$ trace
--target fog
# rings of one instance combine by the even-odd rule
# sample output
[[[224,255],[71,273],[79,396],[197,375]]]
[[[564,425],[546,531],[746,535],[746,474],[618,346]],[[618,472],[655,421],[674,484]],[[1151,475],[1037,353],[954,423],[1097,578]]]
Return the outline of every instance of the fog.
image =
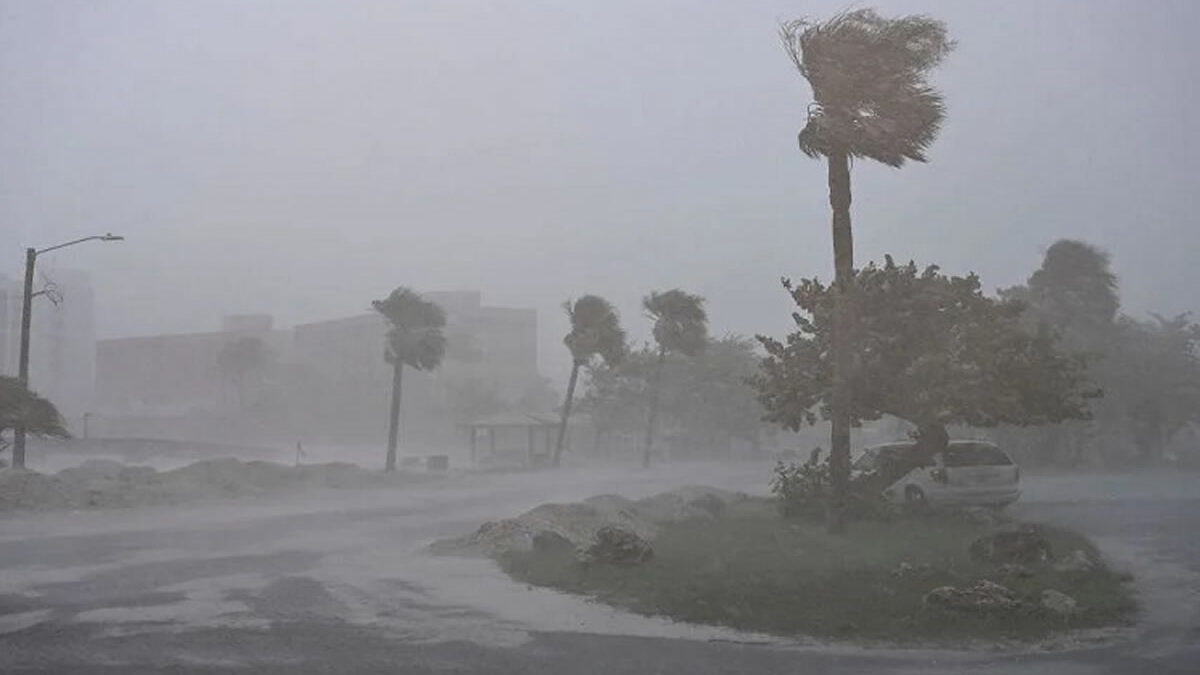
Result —
[[[946,119],[924,161],[893,169],[865,158],[852,160],[854,262],[863,274],[855,340],[839,343],[833,287],[788,294],[780,278],[832,280],[830,164],[797,148],[814,93],[780,46],[781,21],[847,12],[844,1],[472,2],[0,0],[0,671],[57,672],[140,669],[258,672],[981,672],[1188,672],[1199,664],[1200,348],[1195,177],[1200,174],[1195,3],[1074,0],[991,3],[878,0],[880,15],[927,14],[943,22],[956,45],[929,80],[946,97]],[[37,254],[30,387],[63,413],[48,416],[15,376],[24,252],[109,232],[124,238]],[[840,345],[855,343],[849,463],[830,457]],[[980,301],[954,294],[970,271],[982,279]],[[8,439],[29,427],[28,472]]]
[[[422,290],[483,289],[494,304],[538,309],[541,368],[557,381],[570,363],[560,342],[566,323],[559,306],[568,297],[594,292],[616,302],[637,341],[649,335],[637,303],[649,290],[680,286],[708,297],[713,333],[777,333],[788,326],[789,302],[776,283],[780,276],[831,275],[824,167],[795,151],[810,93],[781,50],[775,33],[780,19],[833,14],[844,2],[612,3],[567,6],[544,3],[243,3],[57,2],[5,4],[0,30],[0,246],[0,270],[19,279],[22,249],[109,230],[126,235],[124,244],[63,251],[38,264],[90,271],[95,289],[100,338],[216,329],[222,314],[270,312],[280,325],[350,315],[401,283]],[[950,2],[880,2],[881,13],[929,12],[946,21],[960,46],[934,77],[949,102],[947,123],[926,164],[895,171],[865,161],[854,166],[856,244],[861,262],[889,253],[958,271],[977,270],[989,288],[1023,281],[1048,245],[1060,237],[1080,238],[1110,251],[1127,308],[1170,314],[1195,308],[1191,291],[1200,281],[1190,252],[1200,248],[1193,217],[1197,132],[1186,120],[1196,101],[1189,28],[1200,16],[1192,3],[1012,2],[985,8]]]

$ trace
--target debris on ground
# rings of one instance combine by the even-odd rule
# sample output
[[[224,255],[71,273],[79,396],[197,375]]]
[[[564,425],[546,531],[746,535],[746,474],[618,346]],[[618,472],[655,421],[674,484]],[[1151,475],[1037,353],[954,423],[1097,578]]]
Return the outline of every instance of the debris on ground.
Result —
[[[1045,609],[1055,614],[1065,617],[1072,615],[1077,611],[1077,601],[1065,593],[1052,589],[1047,589],[1042,591],[1040,599],[1040,605]]]
[[[1053,555],[1050,542],[1037,526],[1025,525],[1017,529],[999,531],[979,538],[972,542],[969,547],[970,558],[978,562],[1027,564],[1040,563],[1052,559]]]
[[[1054,569],[1059,572],[1087,572],[1097,568],[1097,562],[1089,555],[1084,551],[1080,549],[1076,549],[1066,556],[1055,562]]]
[[[1027,566],[1015,563],[1006,563],[999,566],[996,571],[997,575],[1002,577],[1021,578],[1031,578],[1035,576],[1035,571]]]
[[[598,495],[580,502],[543,504],[514,518],[484,523],[476,532],[459,538],[435,542],[431,548],[438,553],[495,556],[511,552],[525,552],[535,548],[535,536],[547,538],[552,534],[569,541],[574,548],[584,550],[593,544],[599,529],[609,526],[619,528],[647,541],[653,541],[661,525],[699,518],[711,520],[731,503],[746,499],[745,495],[707,487],[689,486],[636,501],[615,495]]]
[[[619,526],[605,525],[596,531],[590,544],[578,550],[577,559],[583,564],[606,564],[625,565],[640,564],[653,558],[653,550],[649,542],[635,533]]]
[[[967,612],[980,613],[1015,610],[1021,607],[1021,601],[1014,590],[983,578],[966,587],[944,586],[934,588],[923,597],[923,604],[927,606]]]

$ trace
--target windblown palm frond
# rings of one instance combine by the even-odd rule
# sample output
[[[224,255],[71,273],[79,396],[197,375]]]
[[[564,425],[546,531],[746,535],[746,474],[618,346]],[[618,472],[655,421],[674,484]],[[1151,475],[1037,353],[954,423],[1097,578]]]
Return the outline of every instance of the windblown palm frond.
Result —
[[[371,306],[388,320],[391,326],[388,332],[384,358],[389,364],[399,362],[419,370],[431,370],[440,364],[445,354],[446,340],[443,332],[446,322],[445,312],[434,302],[424,300],[419,294],[405,287],[398,287],[386,299],[373,301]]]
[[[585,364],[594,355],[600,355],[608,365],[616,365],[622,361],[627,351],[624,331],[620,326],[618,313],[608,301],[596,295],[586,295],[574,302],[569,301],[563,304],[571,323],[571,330],[564,338],[564,343],[571,352],[576,363]]]
[[[842,151],[851,157],[866,157],[897,168],[909,160],[925,162],[925,152],[935,139],[945,115],[944,101],[940,93],[926,82],[926,76],[954,47],[942,22],[919,14],[887,20],[868,8],[842,13],[822,23],[802,19],[781,24],[780,35],[785,48],[800,72],[810,83],[815,101],[809,110],[807,123],[799,135],[800,150],[815,158]]]
[[[691,356],[701,352],[707,344],[707,315],[703,307],[704,299],[700,296],[687,293],[679,289],[674,289],[663,292],[653,292],[643,299],[643,308],[654,321],[653,334],[656,341],[663,349]]]

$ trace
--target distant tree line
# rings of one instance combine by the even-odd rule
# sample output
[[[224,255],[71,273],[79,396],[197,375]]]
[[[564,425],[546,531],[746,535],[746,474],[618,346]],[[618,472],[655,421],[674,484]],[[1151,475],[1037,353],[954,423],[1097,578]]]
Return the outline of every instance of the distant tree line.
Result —
[[[1001,429],[995,434],[1029,461],[1064,465],[1153,463],[1171,459],[1170,450],[1200,419],[1200,327],[1186,313],[1168,317],[1150,313],[1142,320],[1121,312],[1118,280],[1111,271],[1108,254],[1082,241],[1063,239],[1049,247],[1041,265],[1024,284],[1003,290],[1000,296],[1024,303],[1023,320],[1028,331],[1050,330],[1060,337],[1064,348],[1085,356],[1089,378],[1103,391],[1103,397],[1091,404],[1091,419],[1034,429]],[[1195,437],[1181,443],[1195,445]]]

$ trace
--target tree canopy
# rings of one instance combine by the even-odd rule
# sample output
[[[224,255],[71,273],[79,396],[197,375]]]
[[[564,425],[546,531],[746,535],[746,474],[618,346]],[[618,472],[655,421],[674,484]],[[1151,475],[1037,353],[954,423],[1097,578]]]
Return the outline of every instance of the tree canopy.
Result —
[[[924,429],[938,430],[955,423],[984,427],[1000,424],[1030,425],[1087,417],[1089,399],[1100,394],[1087,383],[1083,357],[1063,354],[1052,331],[1027,332],[1021,325],[1021,303],[984,296],[978,276],[944,276],[935,265],[920,270],[914,262],[897,266],[889,256],[881,267],[872,263],[858,273],[856,281],[857,314],[852,330],[860,349],[851,376],[853,420],[860,422],[891,414]],[[798,329],[784,341],[758,336],[768,354],[753,381],[769,420],[794,430],[828,416],[832,384],[831,341],[834,297],[831,288],[812,278],[794,284],[784,279],[784,285],[801,311],[792,314]]]
[[[652,292],[643,299],[643,308],[654,322],[653,335],[656,342],[662,350],[691,356],[700,353],[707,344],[707,316],[704,306],[704,299],[700,296],[687,293],[679,289],[672,289],[664,292]]]
[[[564,338],[564,343],[571,352],[574,363],[584,365],[594,356],[598,355],[610,364],[617,364],[624,358],[627,352],[625,332],[620,325],[619,316],[613,306],[605,299],[595,295],[585,295],[575,301],[568,301],[563,305],[570,322],[571,330]]]
[[[674,437],[691,439],[690,446],[698,451],[725,449],[734,438],[756,443],[763,411],[747,381],[756,371],[760,355],[755,341],[736,335],[710,341],[697,356],[668,355],[663,364],[660,411],[664,428]],[[602,442],[621,434],[633,435],[643,423],[658,358],[654,347],[647,346],[632,352],[620,365],[597,364],[589,368],[585,391],[579,407],[590,414]]]
[[[1200,329],[1186,314],[1168,318],[1152,314],[1149,320],[1139,320],[1121,314],[1117,278],[1110,270],[1108,254],[1086,242],[1063,239],[1048,247],[1040,267],[1031,274],[1026,284],[1001,291],[1001,297],[1025,303],[1024,322],[1028,331],[1051,330],[1060,336],[1066,348],[1088,354],[1088,374],[1105,392],[1104,399],[1092,405],[1093,418],[1088,422],[1025,432],[1005,431],[1009,445],[1037,448],[1044,459],[1066,464],[1101,461],[1127,461],[1134,454],[1143,461],[1160,459],[1171,439],[1189,423],[1200,422]]]
[[[1108,254],[1082,241],[1064,239],[1056,242],[1046,251],[1042,265],[1029,278],[1026,284],[1001,291],[1002,297],[1022,301],[1026,307],[1026,319],[1034,326],[1044,323],[1059,333],[1069,348],[1095,354],[1106,351],[1111,345],[1106,344],[1113,336],[1119,305],[1116,276],[1110,271]]]
[[[9,431],[23,424],[27,433],[39,436],[66,438],[70,436],[59,412],[53,403],[28,389],[18,377],[0,376],[0,440]]]
[[[434,302],[425,300],[417,293],[405,287],[398,287],[385,299],[372,301],[372,307],[390,323],[384,357],[387,362],[393,364],[398,362],[418,370],[430,370],[439,366],[446,352],[446,340],[443,330],[446,324],[446,317],[443,309]]]

